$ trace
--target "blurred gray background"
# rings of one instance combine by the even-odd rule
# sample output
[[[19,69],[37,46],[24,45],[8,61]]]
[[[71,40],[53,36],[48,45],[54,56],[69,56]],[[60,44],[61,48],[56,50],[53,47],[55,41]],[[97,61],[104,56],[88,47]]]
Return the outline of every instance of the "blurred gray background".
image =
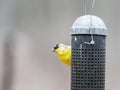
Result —
[[[75,19],[84,14],[84,9],[83,0],[0,0],[0,90],[70,90],[70,67],[67,66],[60,62],[58,58],[55,54],[51,52],[51,48],[57,43],[63,43],[69,45],[71,42],[70,29]],[[120,43],[119,37],[120,29],[119,31],[120,21],[120,10],[119,12],[120,4],[120,0],[96,0],[94,11],[94,15],[99,16],[105,23],[108,28],[109,32],[107,38],[107,46],[106,69],[106,90],[120,90],[120,70],[119,72],[120,67],[119,63],[120,63],[119,59]],[[91,0],[87,0],[87,15],[90,11]]]

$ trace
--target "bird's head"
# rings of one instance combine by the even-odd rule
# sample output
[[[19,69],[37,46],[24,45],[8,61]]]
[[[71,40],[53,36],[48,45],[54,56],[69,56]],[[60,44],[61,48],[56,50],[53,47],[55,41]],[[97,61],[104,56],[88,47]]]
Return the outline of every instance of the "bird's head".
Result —
[[[64,49],[65,45],[63,44],[57,44],[52,48],[52,52],[56,52],[56,53]]]

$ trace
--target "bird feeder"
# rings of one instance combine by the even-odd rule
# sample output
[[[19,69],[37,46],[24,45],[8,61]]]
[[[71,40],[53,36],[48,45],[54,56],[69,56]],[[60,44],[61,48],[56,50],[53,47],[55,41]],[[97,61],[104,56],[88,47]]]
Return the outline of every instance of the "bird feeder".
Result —
[[[72,37],[71,41],[72,51],[72,59],[71,76],[71,90],[105,90],[105,65],[106,47],[106,41],[107,29],[104,23],[99,17],[91,15],[84,15],[86,16],[82,16],[78,18],[77,18],[73,24],[71,32],[71,37]]]

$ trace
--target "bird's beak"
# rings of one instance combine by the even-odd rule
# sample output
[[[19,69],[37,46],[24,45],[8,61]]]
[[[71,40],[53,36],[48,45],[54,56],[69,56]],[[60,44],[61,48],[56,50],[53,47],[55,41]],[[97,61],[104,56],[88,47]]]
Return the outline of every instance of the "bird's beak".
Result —
[[[55,52],[55,49],[50,50],[53,52]]]

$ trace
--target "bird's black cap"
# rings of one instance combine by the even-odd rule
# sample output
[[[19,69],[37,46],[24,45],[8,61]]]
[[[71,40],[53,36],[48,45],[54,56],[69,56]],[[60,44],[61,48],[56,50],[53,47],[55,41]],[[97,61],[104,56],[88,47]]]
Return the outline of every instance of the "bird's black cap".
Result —
[[[55,47],[53,47],[55,51],[59,46],[59,44],[56,44]]]

